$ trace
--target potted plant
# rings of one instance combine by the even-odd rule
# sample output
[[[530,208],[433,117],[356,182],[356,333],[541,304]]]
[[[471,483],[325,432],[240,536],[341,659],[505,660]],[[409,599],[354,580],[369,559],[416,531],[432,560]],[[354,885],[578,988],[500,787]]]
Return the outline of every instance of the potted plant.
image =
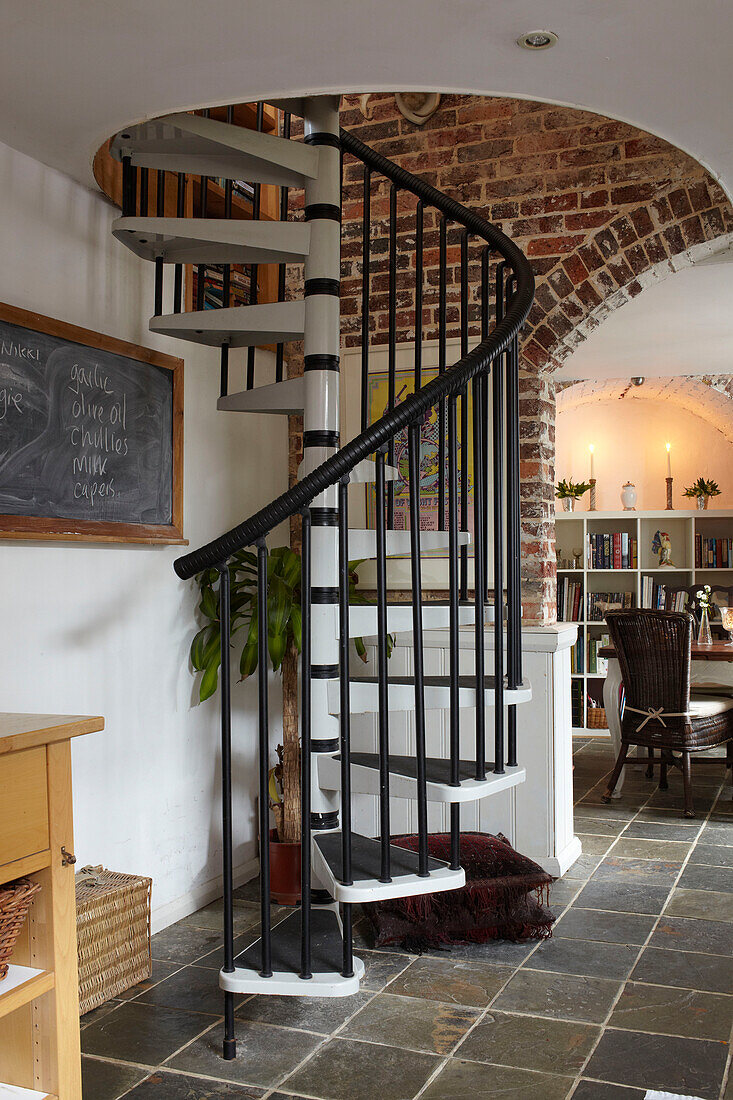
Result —
[[[270,834],[270,879],[272,899],[282,904],[296,904],[300,899],[300,845],[301,841],[300,748],[298,712],[298,658],[302,643],[301,598],[301,561],[299,555],[287,547],[276,547],[268,552],[267,583],[268,656],[274,670],[282,670],[283,741],[277,748],[278,763],[269,771],[269,805],[275,820],[275,827]],[[258,661],[257,557],[243,549],[232,556],[229,567],[231,590],[230,630],[232,639],[243,633],[244,641],[239,662],[242,681],[256,672]],[[189,654],[194,674],[201,673],[198,698],[203,702],[217,690],[220,661],[219,576],[217,569],[203,571],[197,578],[200,594],[199,611],[208,622],[195,634]],[[370,602],[356,590],[358,561],[349,562],[350,603]],[[362,638],[355,640],[357,653],[366,662],[367,657]],[[390,656],[395,639],[388,635],[387,650]]]
[[[720,495],[721,491],[716,481],[699,477],[694,483],[686,488],[684,492],[684,497],[697,499],[697,508],[700,510],[707,510],[709,498]]]
[[[556,498],[562,500],[564,510],[569,512],[574,510],[575,502],[586,492],[591,488],[590,483],[583,482],[577,483],[573,482],[571,478],[567,480],[564,479],[559,482],[555,488],[555,494]]]

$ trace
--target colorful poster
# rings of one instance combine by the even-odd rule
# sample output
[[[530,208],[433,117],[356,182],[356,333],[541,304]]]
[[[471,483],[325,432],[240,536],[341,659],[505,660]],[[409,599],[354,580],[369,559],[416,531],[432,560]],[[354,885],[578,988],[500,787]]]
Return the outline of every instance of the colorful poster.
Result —
[[[420,462],[420,530],[438,530],[440,477],[444,482],[446,527],[448,520],[447,414],[443,470],[439,468],[439,449],[440,427],[438,407],[432,409],[421,429]],[[408,478],[408,429],[404,429],[394,440],[394,463],[400,475],[394,482],[394,530],[406,530],[410,528]],[[370,424],[379,419],[388,409],[389,385],[387,371],[369,374],[368,397],[368,415]],[[473,530],[473,459],[472,400],[469,393],[468,410],[467,469],[468,475],[468,529]],[[395,404],[399,405],[414,392],[414,372],[406,370],[395,372]],[[461,425],[461,398],[458,402],[458,463],[459,515],[463,455]],[[376,491],[374,485],[369,485],[367,495],[367,511],[369,527],[374,527],[376,515]],[[423,384],[436,376],[437,370],[422,370]]]

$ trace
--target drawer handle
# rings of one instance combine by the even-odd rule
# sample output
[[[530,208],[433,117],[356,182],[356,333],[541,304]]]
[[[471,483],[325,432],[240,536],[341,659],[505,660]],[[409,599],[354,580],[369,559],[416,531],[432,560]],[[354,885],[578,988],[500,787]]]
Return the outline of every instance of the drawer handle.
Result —
[[[62,866],[67,866],[75,864],[77,860],[76,856],[73,853],[67,852],[66,848],[62,846],[61,848],[62,862]]]

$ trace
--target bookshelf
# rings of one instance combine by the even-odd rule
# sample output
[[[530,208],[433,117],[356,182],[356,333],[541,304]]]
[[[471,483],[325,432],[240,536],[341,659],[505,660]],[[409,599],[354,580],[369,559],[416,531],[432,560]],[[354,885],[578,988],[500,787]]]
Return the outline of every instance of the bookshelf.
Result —
[[[589,655],[607,632],[603,612],[606,594],[635,606],[658,606],[652,602],[662,586],[667,609],[686,604],[690,594],[682,591],[705,584],[726,588],[733,586],[733,510],[703,510],[574,512],[555,514],[558,569],[558,619],[562,621],[564,609],[569,609],[568,620],[578,623],[578,640],[571,659],[571,695],[573,711],[573,733],[587,732],[588,696],[601,704],[605,669],[603,660],[590,672]],[[669,533],[673,567],[659,567],[657,555],[652,552],[652,541],[657,530]],[[604,554],[602,536],[614,536],[618,550],[627,547],[624,567],[609,567],[608,549]],[[562,598],[565,587],[576,586],[575,617],[571,600],[563,606]],[[589,599],[596,604],[599,619],[589,618]],[[706,551],[715,549],[718,564],[708,564]],[[716,602],[728,602],[719,595]],[[636,557],[632,551],[636,539]],[[696,563],[702,548],[702,560]]]

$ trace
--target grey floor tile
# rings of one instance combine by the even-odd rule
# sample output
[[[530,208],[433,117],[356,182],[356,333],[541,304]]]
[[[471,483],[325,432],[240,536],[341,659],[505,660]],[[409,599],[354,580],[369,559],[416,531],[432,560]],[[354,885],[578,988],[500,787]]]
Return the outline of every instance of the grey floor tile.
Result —
[[[177,927],[207,929],[221,934],[223,927],[223,901],[219,900],[179,921]],[[259,924],[259,908],[252,906],[233,906],[233,920],[235,933],[243,932]]]
[[[255,1100],[265,1095],[265,1090],[251,1086],[241,1085],[224,1081],[215,1081],[176,1074],[158,1070],[152,1074],[128,1094],[132,1100]]]
[[[620,982],[597,978],[522,969],[517,972],[494,1002],[492,1008],[497,1011],[522,1013],[592,1023],[600,1023],[605,1019],[620,988]]]
[[[425,955],[440,958],[460,959],[491,963],[512,967],[519,966],[536,947],[539,941],[533,940],[517,943],[505,940],[491,940],[484,943],[471,943],[452,945],[447,949],[433,948],[425,950]]]
[[[681,951],[700,952],[717,955],[733,956],[733,930],[725,922],[669,916],[665,913],[660,919],[650,941],[651,946]]]
[[[130,1000],[135,998],[174,973],[181,969],[181,964],[177,963],[169,962],[162,960],[152,959],[152,974],[150,978],[142,981],[129,989],[118,994],[119,999]]]
[[[143,1003],[203,1013],[219,1017],[224,1013],[224,995],[218,984],[217,974],[213,971],[195,966],[189,966],[177,972],[152,987],[138,997],[135,1003]]]
[[[667,842],[679,842],[690,843],[694,841],[700,829],[700,822],[682,823],[671,818],[658,822],[646,819],[642,816],[636,819],[629,824],[623,835],[624,838],[652,839]]]
[[[576,938],[563,939],[554,937],[542,944],[532,956],[528,965],[533,969],[613,979],[623,979],[628,976],[636,960],[639,947],[618,943],[603,942]]]
[[[647,1090],[639,1090],[596,1081],[581,1079],[572,1095],[573,1100],[644,1100]]]
[[[580,804],[575,806],[574,812],[575,818],[575,828],[579,832],[611,837],[617,836],[624,829],[626,822],[613,818],[603,818],[599,816],[594,816],[584,810]]]
[[[80,1029],[84,1030],[91,1025],[97,1022],[119,1008],[124,1002],[118,998],[113,998],[92,1009],[80,1017]]]
[[[645,859],[617,858],[615,848],[599,865],[593,876],[593,882],[604,881],[621,882],[630,884],[639,883],[653,885],[666,885],[670,887],[674,884],[682,865],[682,859],[675,862]]]
[[[571,1075],[580,1071],[600,1032],[599,1028],[588,1024],[533,1016],[514,1015],[491,1011],[471,1032],[458,1049],[457,1056],[463,1059],[526,1069],[530,1062],[532,1070],[563,1075]]]
[[[638,914],[659,914],[662,910],[670,892],[667,886],[655,886],[637,882],[628,883],[618,879],[599,881],[594,878],[584,887],[574,905],[583,908],[589,908]]]
[[[223,942],[221,933],[211,930],[192,928],[174,924],[153,936],[151,944],[153,958],[186,964],[194,961],[212,951],[214,947]]]
[[[729,923],[733,922],[733,906],[730,894],[697,889],[684,889],[676,888],[673,893],[668,906],[665,910],[665,916],[681,916]]]
[[[680,841],[671,840],[667,841],[657,839],[629,837],[625,834],[614,844],[610,856],[638,860],[665,861],[673,862],[679,867],[689,852],[691,844]]]
[[[727,846],[733,845],[733,822],[710,821],[706,823],[700,836],[700,842],[706,844],[722,845]]]
[[[87,1053],[124,1061],[137,1062],[154,1068],[213,1023],[211,1016],[154,1006],[132,1001],[124,1004],[114,1013],[82,1031],[82,1049]]]
[[[608,850],[610,846],[614,841],[613,836],[599,835],[579,831],[577,834],[578,838],[581,842],[583,854],[594,856],[603,856]]]
[[[82,1056],[82,1100],[115,1100],[146,1076],[147,1070]]]
[[[208,953],[197,959],[191,964],[199,968],[204,968],[218,971],[224,966],[224,952],[223,945],[220,944]],[[256,930],[251,930],[234,937],[234,950],[235,956],[253,943],[258,938],[258,934]]]
[[[582,882],[565,877],[552,884],[549,889],[549,902],[551,910],[556,916],[569,904],[574,900],[582,886]]]
[[[679,880],[679,889],[705,890],[723,893],[731,894],[731,903],[733,907],[733,869],[715,866],[716,867],[687,864]]]
[[[304,1065],[282,1083],[283,1090],[321,1098],[327,1100],[411,1100],[422,1087],[440,1063],[441,1059],[435,1055],[410,1051],[394,1047],[334,1038],[327,1043]]]
[[[376,991],[381,990],[409,965],[411,960],[407,955],[380,951],[372,951],[360,949],[358,955],[365,967],[365,974],[362,984],[362,989]]]
[[[239,1018],[322,1034],[329,1035],[369,1002],[374,994],[368,991],[362,990],[351,997],[294,997],[274,995],[252,997],[242,1004],[236,1013]]]
[[[587,940],[595,940],[613,943],[639,946],[645,942],[651,931],[656,918],[652,916],[623,913],[614,913],[598,910],[578,908],[574,906],[567,910],[553,930],[553,939],[557,940],[565,938]]]
[[[624,1029],[724,1041],[728,1040],[733,1022],[733,997],[666,986],[628,982],[611,1015],[609,1026]]]
[[[583,853],[566,872],[563,877],[563,881],[574,880],[587,880],[600,864],[603,857],[602,855],[593,855]]]
[[[698,864],[733,869],[733,846],[716,845],[703,843],[701,839],[692,851],[688,864]]]
[[[422,1095],[421,1100],[465,1100],[468,1096],[476,1100],[494,1100],[499,1096],[504,1100],[565,1100],[572,1086],[572,1078],[539,1073],[532,1073],[522,1069],[486,1065],[454,1058],[450,1060]]]
[[[717,1100],[723,1077],[727,1055],[727,1044],[704,1040],[681,1038],[609,1029],[603,1035],[585,1070],[587,1076],[622,1084],[699,1096],[706,1100]]]
[[[188,1073],[264,1087],[276,1085],[324,1041],[321,1037],[299,1031],[242,1021],[236,1026],[237,1058],[228,1062],[221,1057],[222,1031],[220,1026],[215,1027],[167,1062],[167,1067]]]
[[[410,996],[473,1007],[486,1007],[512,973],[512,968],[461,959],[444,959],[424,956],[412,962],[406,970],[390,984],[389,990],[391,994]]]
[[[733,959],[715,955],[647,947],[643,952],[632,974],[632,980],[728,994],[733,992]]]
[[[445,1055],[450,1054],[480,1016],[481,1009],[385,993],[376,995],[357,1015],[352,1018],[340,1033],[341,1037],[365,1040],[371,1042]]]

